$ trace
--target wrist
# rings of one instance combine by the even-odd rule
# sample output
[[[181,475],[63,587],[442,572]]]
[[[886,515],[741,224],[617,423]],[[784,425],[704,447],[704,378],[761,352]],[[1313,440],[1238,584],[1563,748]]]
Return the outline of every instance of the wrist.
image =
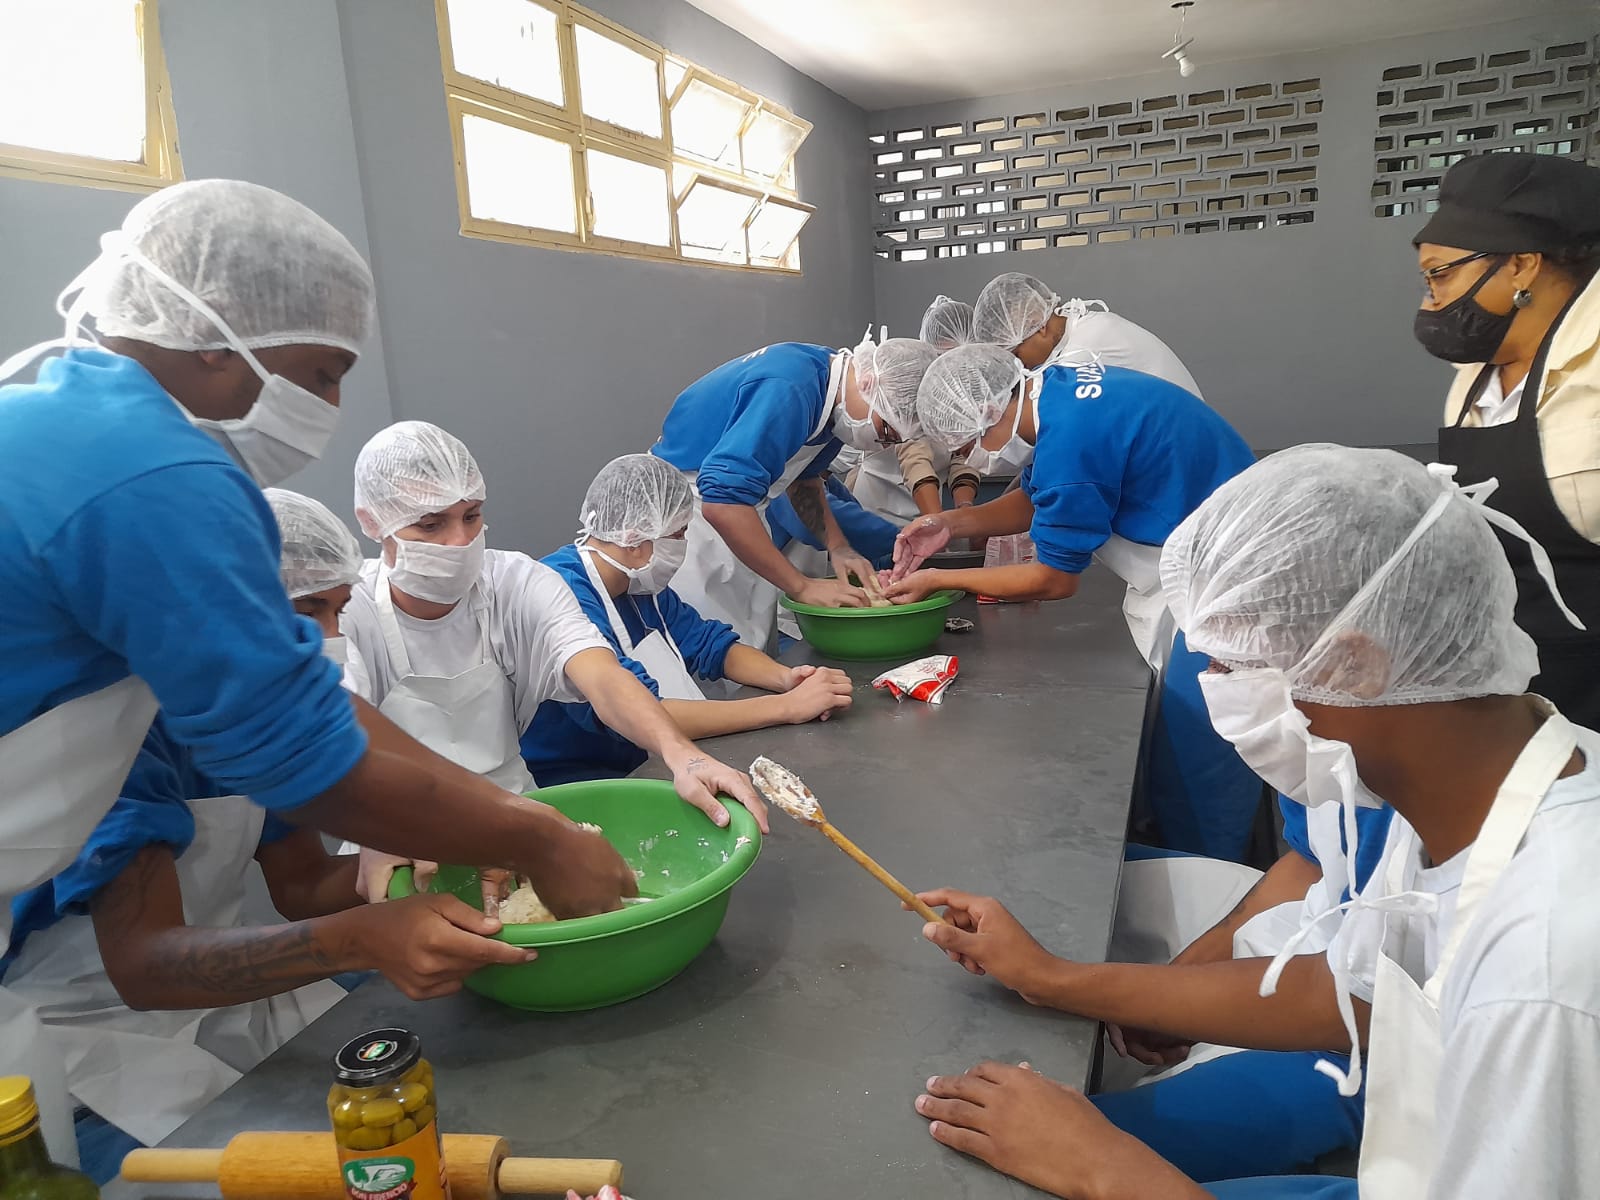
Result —
[[[1056,956],[1041,947],[1037,958],[1027,964],[1019,974],[1019,985],[1014,989],[1031,1003],[1068,1012],[1077,1011],[1072,1007],[1073,987],[1079,969],[1078,964]]]
[[[682,744],[663,748],[661,752],[662,761],[675,776],[686,771],[700,762],[706,761],[706,755],[692,742],[684,739]]]
[[[322,959],[331,962],[333,970],[329,974],[377,970],[381,967],[377,952],[378,946],[369,929],[369,915],[376,910],[366,904],[340,911],[312,921],[314,943],[319,943],[324,953]]]

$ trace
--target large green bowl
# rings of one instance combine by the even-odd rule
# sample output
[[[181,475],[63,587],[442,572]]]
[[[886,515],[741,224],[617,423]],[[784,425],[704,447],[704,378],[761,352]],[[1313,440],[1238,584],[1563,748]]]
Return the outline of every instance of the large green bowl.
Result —
[[[585,1010],[619,1003],[658,988],[683,970],[714,939],[727,910],[732,886],[754,865],[762,839],[752,814],[729,801],[730,826],[720,830],[701,812],[680,799],[668,781],[623,779],[567,784],[537,791],[536,797],[574,820],[595,823],[639,877],[639,891],[649,902],[629,904],[618,911],[552,923],[507,925],[497,937],[514,945],[538,948],[539,958],[525,965],[484,967],[466,979],[467,988],[517,1009],[551,1012]],[[481,892],[475,868],[444,865],[429,890],[450,893],[481,909]],[[410,869],[397,870],[389,892],[394,899],[414,893]]]
[[[796,602],[782,596],[780,603],[794,613],[803,638],[825,657],[846,660],[885,660],[912,657],[933,645],[943,631],[947,609],[964,594],[956,590],[944,590],[915,603],[885,608],[825,608]]]

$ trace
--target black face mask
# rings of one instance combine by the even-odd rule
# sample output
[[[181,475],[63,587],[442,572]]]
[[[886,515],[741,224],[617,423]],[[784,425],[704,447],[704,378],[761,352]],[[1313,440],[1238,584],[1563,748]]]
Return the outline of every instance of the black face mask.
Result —
[[[1431,355],[1454,363],[1488,363],[1499,349],[1516,315],[1517,309],[1503,315],[1491,313],[1476,302],[1475,296],[1505,263],[1503,257],[1476,282],[1469,292],[1437,311],[1419,309],[1414,322],[1414,336]]]

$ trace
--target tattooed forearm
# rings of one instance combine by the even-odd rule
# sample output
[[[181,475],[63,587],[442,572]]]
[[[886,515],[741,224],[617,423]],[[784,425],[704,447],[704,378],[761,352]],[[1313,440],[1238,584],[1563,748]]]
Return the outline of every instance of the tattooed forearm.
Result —
[[[826,494],[822,479],[812,478],[797,481],[790,486],[787,493],[796,514],[809,532],[813,534],[822,545],[827,545],[827,533],[824,515],[826,508]]]
[[[312,921],[276,927],[172,929],[154,939],[150,947],[152,967],[158,970],[164,985],[205,999],[205,1004],[231,1003],[282,993],[337,973],[343,968],[337,956],[320,940]]]
[[[174,1010],[222,1006],[276,995],[357,966],[346,913],[286,925],[245,928],[190,927],[185,921],[180,886],[170,849],[161,845],[142,850],[91,902],[91,913],[104,968],[125,1002],[134,1008]]]

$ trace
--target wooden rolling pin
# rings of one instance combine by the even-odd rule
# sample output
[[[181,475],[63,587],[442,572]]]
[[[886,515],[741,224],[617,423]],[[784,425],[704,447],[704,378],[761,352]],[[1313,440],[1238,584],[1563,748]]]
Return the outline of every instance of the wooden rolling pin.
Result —
[[[131,1151],[123,1160],[121,1178],[137,1183],[217,1183],[224,1200],[345,1200],[337,1150],[332,1132],[245,1132],[236,1136],[221,1150],[152,1148]],[[565,1196],[569,1189],[589,1197],[606,1185],[621,1186],[623,1169],[616,1160],[508,1157],[508,1142],[495,1135],[444,1134],[442,1139],[446,1169],[454,1200],[500,1200],[504,1195]]]

